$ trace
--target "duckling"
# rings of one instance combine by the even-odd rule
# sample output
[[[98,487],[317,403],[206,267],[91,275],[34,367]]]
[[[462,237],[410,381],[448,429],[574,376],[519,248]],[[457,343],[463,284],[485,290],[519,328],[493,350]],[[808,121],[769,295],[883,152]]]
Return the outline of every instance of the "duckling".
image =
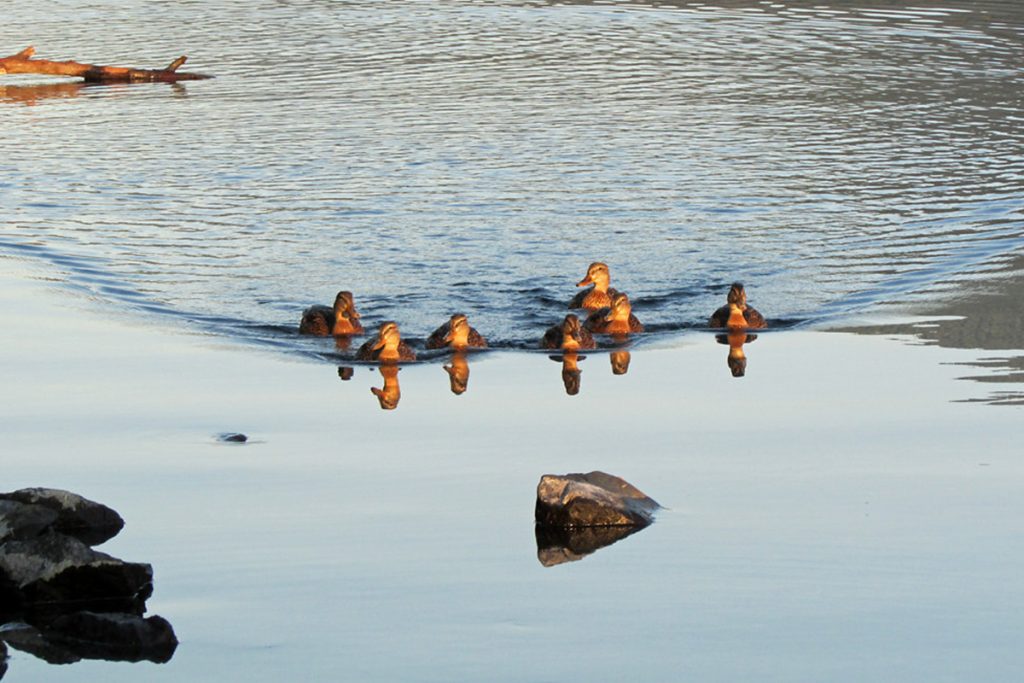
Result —
[[[589,265],[585,278],[576,284],[578,288],[591,284],[595,285],[591,288],[578,293],[572,300],[568,306],[572,309],[581,308],[589,310],[596,310],[611,305],[611,295],[615,290],[609,290],[610,275],[608,266],[602,262],[595,262]]]
[[[321,305],[315,305],[306,309],[303,313],[299,328],[300,334],[323,336],[335,335],[336,336],[362,334],[363,328],[359,321],[360,316],[355,307],[352,293],[348,291],[340,291],[336,296],[333,308]]]
[[[551,349],[556,349],[560,348],[565,350],[592,349],[597,347],[590,332],[581,326],[579,318],[573,314],[568,314],[563,322],[553,326],[547,330],[541,341],[542,348]]]
[[[733,283],[727,297],[727,304],[716,310],[712,315],[709,321],[709,327],[718,328],[725,327],[731,329],[759,329],[766,328],[767,324],[764,318],[758,311],[747,305],[744,286],[740,283]]]
[[[618,334],[625,334],[633,332],[644,332],[644,327],[632,312],[628,297],[625,293],[615,292],[612,296],[610,307],[601,308],[590,315],[584,324],[585,328],[595,333]]]
[[[385,363],[394,363],[400,361],[409,361],[416,360],[416,353],[401,338],[397,324],[392,321],[386,321],[380,325],[377,337],[366,342],[358,349],[356,356],[356,360],[375,360]]]
[[[487,342],[477,330],[469,325],[467,316],[463,314],[455,314],[451,316],[450,321],[443,324],[432,333],[425,344],[428,349],[439,349],[447,346],[457,350],[463,350],[470,347],[478,348],[487,347]]]

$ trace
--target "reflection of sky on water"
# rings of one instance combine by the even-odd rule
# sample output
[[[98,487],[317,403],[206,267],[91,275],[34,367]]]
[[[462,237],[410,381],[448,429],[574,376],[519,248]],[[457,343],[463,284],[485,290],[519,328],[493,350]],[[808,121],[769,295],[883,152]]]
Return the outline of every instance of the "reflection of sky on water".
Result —
[[[902,680],[937,681],[954,673],[983,680],[1011,679],[1019,662],[1020,548],[1016,521],[1021,519],[1019,429],[1001,410],[961,403],[960,363],[976,354],[882,337],[795,331],[758,334],[744,379],[730,376],[725,349],[710,332],[667,337],[632,349],[628,374],[614,376],[607,352],[587,355],[579,395],[565,395],[560,366],[541,351],[473,354],[470,388],[456,396],[439,362],[403,366],[398,409],[383,412],[368,387],[383,385],[378,370],[361,365],[343,382],[333,366],[230,346],[214,337],[184,338],[149,323],[110,321],[82,311],[82,300],[7,279],[0,291],[3,392],[0,439],[8,488],[48,483],[83,492],[116,506],[133,526],[102,549],[125,559],[143,558],[158,568],[160,589],[148,606],[172,621],[183,643],[161,673],[174,680],[222,679],[225,671],[248,680],[333,680],[341,670],[360,680],[501,680],[592,678],[622,671],[646,680],[885,680],[898,669]],[[650,529],[552,571],[539,564],[532,520],[535,488],[541,473],[597,470],[621,475],[666,506]],[[134,680],[155,670],[92,664],[105,681]],[[53,675],[42,663],[18,659],[18,675],[47,680]],[[211,437],[229,429],[249,434],[250,444],[228,448]]]

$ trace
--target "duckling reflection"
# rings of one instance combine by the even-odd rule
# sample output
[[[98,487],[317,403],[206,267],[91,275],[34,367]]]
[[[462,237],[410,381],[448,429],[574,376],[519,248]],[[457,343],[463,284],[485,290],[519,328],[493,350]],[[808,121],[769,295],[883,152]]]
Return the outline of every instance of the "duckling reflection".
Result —
[[[632,312],[631,304],[627,295],[621,292],[616,292],[612,294],[610,306],[601,308],[590,315],[583,326],[592,332],[605,334],[620,335],[643,332],[644,327]]]
[[[356,355],[356,360],[376,360],[382,363],[395,363],[401,361],[411,361],[416,359],[416,354],[401,338],[397,324],[392,321],[385,321],[380,327],[376,339],[369,340],[360,347]]]
[[[444,365],[443,368],[449,376],[451,392],[456,395],[461,395],[467,390],[469,377],[469,366],[466,353],[462,352],[456,352],[452,357],[449,365]]]
[[[550,356],[551,360],[562,362],[561,374],[564,387],[567,395],[573,396],[578,394],[580,389],[582,371],[578,368],[578,362],[587,358],[584,356],[580,356],[576,351],[567,351],[559,356]]]
[[[378,398],[380,406],[382,410],[393,410],[397,407],[401,397],[400,388],[398,378],[399,366],[395,364],[381,364],[379,369],[384,381],[383,388],[371,387],[371,392]]]
[[[615,291],[609,289],[610,279],[609,268],[605,263],[599,262],[590,263],[585,278],[577,283],[577,288],[593,284],[592,288],[578,293],[570,302],[569,307],[573,309],[580,308],[591,310],[595,310],[612,305],[610,293]]]
[[[463,350],[467,348],[483,348],[487,346],[486,340],[476,329],[470,326],[466,314],[453,314],[449,320],[434,331],[427,340],[426,347],[430,349],[437,349],[447,347],[457,350]]]
[[[714,328],[743,329],[762,329],[768,327],[765,319],[758,311],[747,305],[746,293],[742,283],[733,283],[727,296],[727,303],[715,311],[710,318],[708,326]]]
[[[338,366],[338,372],[339,378],[343,381],[349,381],[353,377],[354,373],[354,368],[350,366]]]
[[[729,352],[727,358],[727,363],[733,377],[739,378],[745,376],[745,372],[747,364],[747,359],[744,352],[743,345],[757,340],[757,335],[752,334],[748,334],[742,331],[733,331],[727,334],[716,335],[716,340],[722,344],[728,344],[729,348]]]
[[[360,316],[355,307],[353,295],[350,291],[338,291],[333,307],[318,305],[311,306],[304,311],[300,322],[299,333],[317,336],[336,336],[362,334],[364,330],[359,320]]]
[[[592,349],[596,347],[593,337],[589,331],[582,327],[579,318],[573,314],[568,314],[561,323],[553,326],[546,331],[541,341],[541,348],[556,349],[560,348],[565,350]]]
[[[610,352],[609,356],[613,375],[623,375],[628,372],[631,356],[630,352],[626,350],[618,350]]]

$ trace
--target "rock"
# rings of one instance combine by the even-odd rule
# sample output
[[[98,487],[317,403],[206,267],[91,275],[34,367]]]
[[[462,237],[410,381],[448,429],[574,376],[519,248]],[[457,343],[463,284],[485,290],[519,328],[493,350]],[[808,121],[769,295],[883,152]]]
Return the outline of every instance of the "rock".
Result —
[[[21,540],[37,536],[50,527],[58,520],[58,514],[48,508],[37,505],[30,505],[10,500],[0,499],[0,543],[10,540]]]
[[[53,528],[60,532],[74,537],[89,545],[97,545],[115,536],[124,527],[124,521],[117,512],[108,507],[64,490],[44,488],[28,488],[0,495],[0,499],[45,507],[57,513],[58,519]]]
[[[642,530],[645,526],[609,526],[576,528],[536,525],[535,531],[538,559],[543,566],[549,567],[582,559],[598,550],[614,543]]]
[[[5,674],[7,670],[7,649],[5,644],[0,640],[0,679],[2,679]]]
[[[543,475],[538,485],[535,512],[535,523],[542,526],[567,527],[645,526],[653,522],[653,513],[660,508],[658,503],[622,479],[599,471],[584,474]]]
[[[29,654],[50,664],[62,665],[75,663],[82,658],[69,651],[48,641],[38,628],[25,623],[14,625],[6,625],[0,635],[12,648]]]
[[[245,434],[239,433],[223,433],[218,435],[218,439],[223,442],[232,443],[247,443],[248,438]]]
[[[170,622],[159,616],[144,617],[123,613],[98,613],[81,611],[59,617],[47,625],[43,632],[45,638],[81,658],[117,661],[139,661],[146,660],[161,663],[171,660],[178,643]]]
[[[148,564],[128,563],[92,549],[77,539],[50,531],[34,539],[9,541],[0,546],[0,584],[6,584],[5,598],[13,594],[25,610],[41,608],[48,612],[66,612],[72,604],[75,610],[123,611],[141,614],[144,609],[144,602],[152,593],[152,568]]]

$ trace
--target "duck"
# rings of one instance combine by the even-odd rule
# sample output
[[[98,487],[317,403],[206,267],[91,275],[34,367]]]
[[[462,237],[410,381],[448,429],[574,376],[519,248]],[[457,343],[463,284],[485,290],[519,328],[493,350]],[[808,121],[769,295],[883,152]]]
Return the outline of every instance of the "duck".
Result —
[[[765,319],[758,311],[747,305],[744,285],[738,282],[732,284],[727,297],[727,304],[716,310],[709,319],[709,327],[716,328],[741,329],[762,329],[768,327]]]
[[[360,316],[355,307],[353,295],[351,291],[338,291],[333,307],[315,305],[308,308],[303,312],[299,327],[300,334],[319,336],[342,336],[362,334],[364,330],[359,321]]]
[[[367,341],[357,350],[356,360],[375,360],[384,363],[395,363],[399,361],[411,361],[416,360],[416,352],[404,342],[401,338],[398,326],[394,321],[386,321],[381,324],[376,338]]]
[[[553,326],[546,331],[541,341],[542,348],[551,349],[561,349],[573,351],[580,349],[594,349],[596,345],[591,333],[582,326],[578,317],[573,314],[568,314],[561,323]]]
[[[630,302],[627,295],[621,292],[615,292],[612,296],[610,306],[602,308],[592,313],[584,323],[584,327],[594,333],[617,334],[625,334],[644,331],[644,327],[632,312]]]
[[[483,348],[488,346],[484,337],[474,328],[469,325],[467,316],[463,314],[453,314],[449,320],[434,331],[427,340],[426,349],[437,349],[449,347],[455,350],[464,350],[468,348]]]
[[[569,305],[569,309],[579,309],[594,310],[611,306],[611,295],[615,290],[609,289],[610,277],[608,266],[602,262],[593,262],[588,268],[585,278],[577,283],[577,288],[592,284],[592,288],[578,293],[571,301]]]

